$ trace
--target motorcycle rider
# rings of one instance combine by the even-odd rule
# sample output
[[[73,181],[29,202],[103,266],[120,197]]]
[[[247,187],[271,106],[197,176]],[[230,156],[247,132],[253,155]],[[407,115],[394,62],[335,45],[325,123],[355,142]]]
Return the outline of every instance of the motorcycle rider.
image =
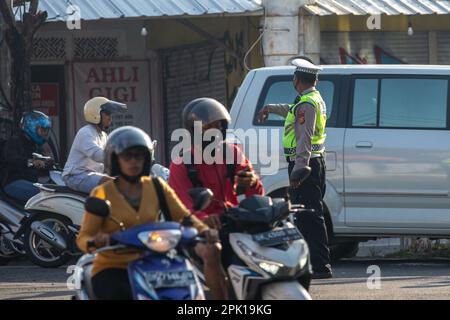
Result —
[[[220,160],[223,154],[227,158],[222,161],[209,162],[204,156],[210,142],[195,143],[196,139],[191,139],[191,147],[177,158],[173,160],[170,166],[169,184],[177,194],[180,199],[190,211],[211,228],[221,229],[220,215],[224,213],[224,208],[239,205],[238,195],[242,194],[246,196],[266,194],[264,188],[260,180],[254,171],[251,163],[236,144],[225,143],[226,131],[231,120],[228,110],[217,100],[210,98],[199,98],[188,103],[182,112],[183,126],[190,134],[192,138],[195,133],[195,127],[201,125],[199,132],[204,138],[209,132],[215,134],[214,143],[219,147],[213,151],[215,160]],[[193,211],[193,200],[189,197],[188,190],[194,187],[203,187],[211,189],[214,195],[214,199],[204,211]],[[223,264],[226,269],[232,262],[231,257],[232,249],[226,238],[222,238],[222,255]],[[226,151],[234,157],[226,156]],[[209,131],[211,128],[216,131]]]
[[[224,206],[235,206],[239,204],[238,193],[243,193],[247,196],[265,194],[264,188],[260,180],[254,171],[252,165],[237,145],[225,142],[226,131],[231,120],[228,110],[217,100],[210,98],[199,98],[188,103],[182,112],[183,126],[194,137],[194,121],[202,122],[201,133],[204,137],[208,129],[215,129],[221,132],[215,138],[215,143],[229,149],[234,156],[231,163],[223,163],[215,162],[208,165],[201,157],[209,142],[203,142],[199,145],[195,145],[193,138],[190,150],[185,151],[190,154],[190,163],[186,163],[184,154],[179,158],[172,161],[170,168],[169,185],[174,189],[178,196],[188,209],[192,211],[193,202],[188,193],[190,188],[201,186],[211,189],[214,194],[215,200],[202,212],[193,212],[197,217],[212,228],[220,229],[220,223],[219,216],[224,212]],[[236,192],[241,188],[242,192]]]
[[[114,178],[104,174],[103,162],[104,154],[104,150],[108,136],[106,132],[110,127],[112,123],[112,114],[116,112],[123,112],[127,109],[126,105],[118,102],[109,100],[104,97],[95,97],[86,102],[84,109],[84,116],[85,120],[88,124],[81,128],[76,135],[62,174],[62,179],[68,187],[77,191],[88,193],[95,187]]]
[[[20,127],[21,131],[19,135],[9,138],[5,143],[3,147],[3,161],[4,167],[2,171],[2,182],[4,192],[12,198],[22,203],[24,203],[39,192],[39,188],[32,185],[37,182],[40,175],[44,172],[45,166],[45,162],[41,160],[33,159],[33,153],[43,153],[42,148],[48,138],[49,131],[52,125],[50,118],[42,112],[36,111],[24,113],[20,123]],[[32,161],[32,166],[29,166],[29,161]]]
[[[146,133],[140,129],[134,127],[126,126],[112,132],[106,144],[104,161],[106,172],[109,176],[117,176],[117,178],[98,186],[91,192],[91,196],[103,199],[109,200],[111,204],[111,216],[117,220],[123,222],[126,229],[141,224],[154,222],[158,220],[158,214],[161,209],[158,199],[156,184],[149,175],[154,156],[154,144]],[[95,257],[93,268],[93,286],[95,294],[99,299],[131,299],[132,295],[127,272],[127,267],[130,262],[140,258],[141,254],[137,251],[130,251],[116,253],[111,251],[100,253]],[[196,244],[195,253],[204,260],[206,281],[214,297],[218,299],[225,298],[221,294],[220,282],[216,278],[221,271],[220,254],[220,245],[216,231],[210,229],[193,215],[191,220],[195,228],[206,236],[208,242]],[[86,211],[77,241],[78,245],[83,252],[91,252],[87,241],[94,241],[96,248],[108,245],[112,234],[120,230],[119,226],[110,219],[103,219]],[[191,215],[178,198],[173,190],[160,178],[154,178],[158,180],[165,197],[169,214],[175,222]]]

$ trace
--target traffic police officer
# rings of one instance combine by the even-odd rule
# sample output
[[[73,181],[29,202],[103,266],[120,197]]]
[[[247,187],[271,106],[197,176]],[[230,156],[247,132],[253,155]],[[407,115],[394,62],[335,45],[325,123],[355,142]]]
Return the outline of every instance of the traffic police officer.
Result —
[[[309,245],[314,274],[313,278],[327,278],[332,277],[327,232],[323,213],[324,209],[323,200],[325,192],[325,162],[324,158],[325,148],[326,105],[316,87],[319,72],[321,68],[313,64],[308,58],[293,59],[292,63],[296,68],[293,80],[293,84],[296,90],[300,95],[300,100],[297,104],[289,105],[284,104],[266,105],[260,113],[260,121],[267,118],[269,112],[285,115],[285,121],[283,141],[284,152],[289,164],[288,170],[291,184],[290,195],[293,203],[301,203],[316,212],[302,215],[297,220],[299,228]],[[297,177],[299,172],[303,171],[308,165],[311,169],[310,176],[300,184]]]

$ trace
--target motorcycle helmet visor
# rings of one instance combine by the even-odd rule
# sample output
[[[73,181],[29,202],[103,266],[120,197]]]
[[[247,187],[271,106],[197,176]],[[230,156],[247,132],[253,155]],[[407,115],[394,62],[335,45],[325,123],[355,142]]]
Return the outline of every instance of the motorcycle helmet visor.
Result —
[[[110,115],[114,113],[123,113],[127,111],[127,105],[125,104],[114,101],[109,101],[107,102],[101,106],[101,111],[106,113],[106,114]]]
[[[227,109],[218,101],[214,99],[208,98],[200,98],[192,101],[184,108],[182,116],[185,129],[192,130],[194,126],[194,122],[199,121],[202,123],[202,126],[206,126],[218,121],[222,121],[226,125],[231,122],[231,118],[229,113]]]

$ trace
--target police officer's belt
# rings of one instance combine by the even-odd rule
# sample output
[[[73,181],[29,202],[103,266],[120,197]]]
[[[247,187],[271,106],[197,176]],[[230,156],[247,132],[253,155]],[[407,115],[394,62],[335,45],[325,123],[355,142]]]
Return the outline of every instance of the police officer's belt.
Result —
[[[312,152],[316,152],[321,151],[324,149],[325,145],[323,144],[320,144],[316,145],[312,145]],[[296,148],[284,148],[284,153],[287,154],[295,154],[296,152]]]

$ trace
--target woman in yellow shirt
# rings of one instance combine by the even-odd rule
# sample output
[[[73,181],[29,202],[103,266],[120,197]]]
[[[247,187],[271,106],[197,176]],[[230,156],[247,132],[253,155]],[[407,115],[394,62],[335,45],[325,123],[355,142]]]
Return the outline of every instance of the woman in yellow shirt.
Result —
[[[91,196],[111,201],[111,217],[123,223],[126,229],[141,224],[155,222],[159,217],[160,206],[154,184],[149,175],[151,166],[153,162],[154,146],[149,136],[140,129],[128,126],[119,128],[111,133],[105,149],[105,172],[116,179],[100,185],[91,192]],[[227,290],[226,278],[220,259],[221,248],[216,231],[210,229],[187,210],[170,187],[160,179],[159,181],[164,193],[171,218],[179,223],[185,216],[191,216],[194,227],[206,236],[207,244],[200,243],[196,245],[195,251],[199,257],[203,259],[205,267],[204,271],[207,284],[210,288],[214,299],[225,299]],[[127,272],[127,268],[129,263],[141,257],[140,251],[128,250],[124,252],[117,252],[109,251],[97,254],[93,263],[93,277],[92,281],[95,295],[99,299],[131,299],[132,295]],[[111,219],[105,219],[90,213],[86,211],[76,243],[83,252],[90,252],[92,248],[88,247],[88,242],[92,240],[97,248],[109,245],[111,234],[121,231],[119,225]]]

